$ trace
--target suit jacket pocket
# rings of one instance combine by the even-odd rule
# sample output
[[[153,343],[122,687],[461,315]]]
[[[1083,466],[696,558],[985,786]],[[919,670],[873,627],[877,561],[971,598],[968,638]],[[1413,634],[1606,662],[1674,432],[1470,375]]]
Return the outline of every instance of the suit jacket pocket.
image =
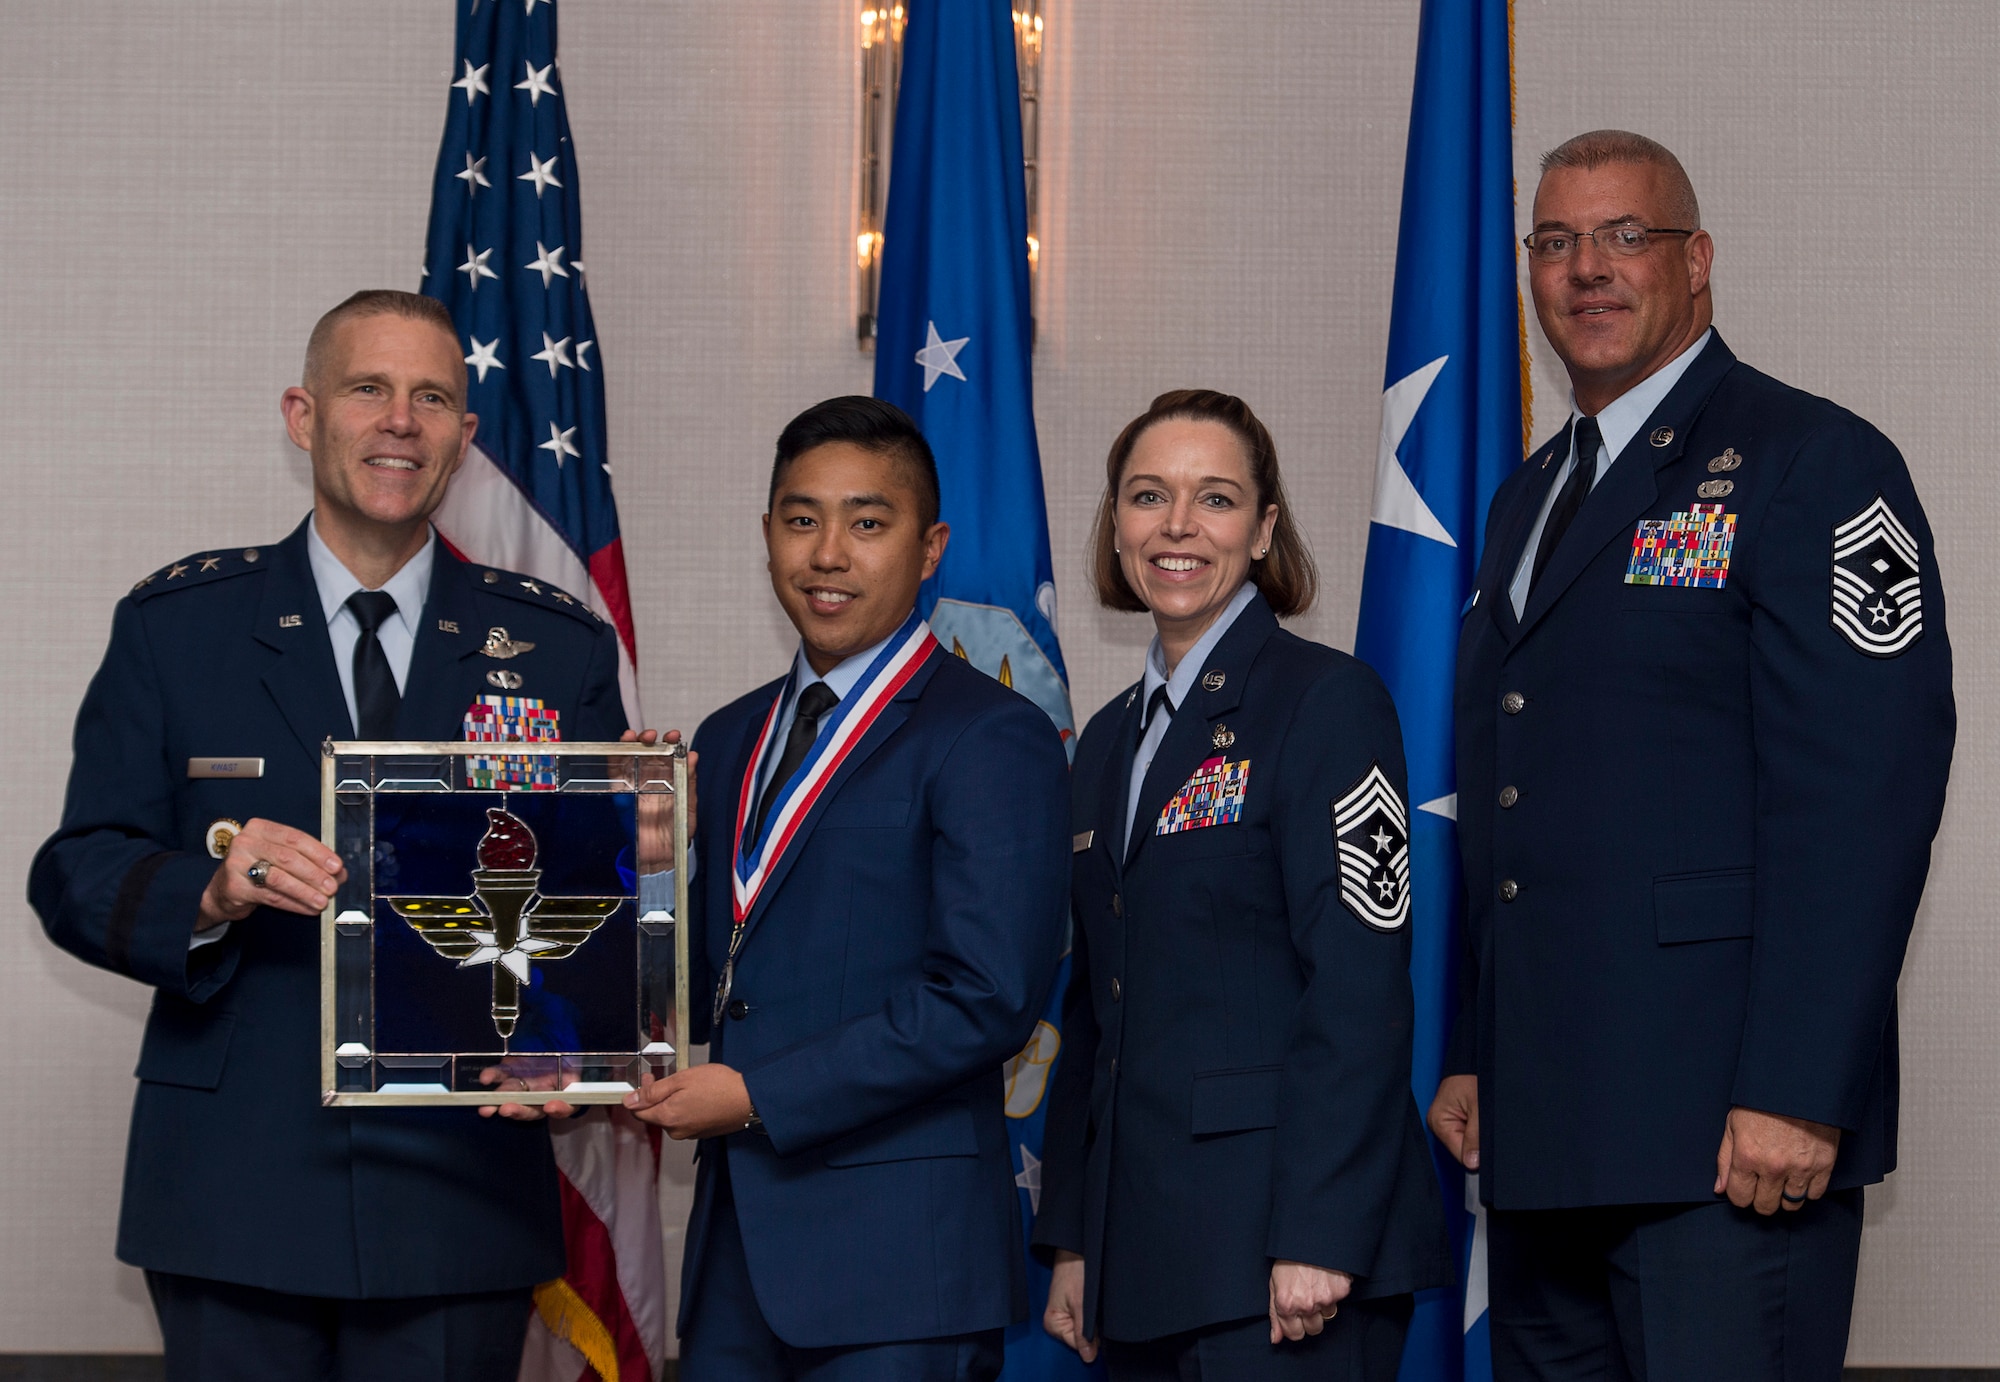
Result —
[[[933,1157],[975,1156],[979,1152],[971,1107],[963,1102],[935,1102],[921,1105],[847,1134],[828,1145],[823,1159],[829,1167],[847,1167]]]
[[[143,1081],[214,1091],[220,1084],[236,1019],[234,1014],[209,1012],[189,1003],[162,995],[149,1018],[135,1075]]]
[[[1281,1065],[1200,1073],[1193,1078],[1190,1131],[1194,1137],[1276,1127]]]
[[[817,828],[898,828],[907,824],[910,804],[907,800],[865,800],[845,801],[837,799],[829,804]]]
[[[1653,888],[1658,942],[1664,944],[1750,937],[1753,933],[1755,869],[1744,868],[1680,874],[1656,877]]]

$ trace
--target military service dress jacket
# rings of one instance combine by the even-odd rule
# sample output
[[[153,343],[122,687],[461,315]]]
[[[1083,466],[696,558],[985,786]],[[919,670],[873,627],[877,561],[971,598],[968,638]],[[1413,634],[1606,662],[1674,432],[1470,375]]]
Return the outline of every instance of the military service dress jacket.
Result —
[[[1394,1295],[1450,1281],[1440,1190],[1411,1089],[1412,1025],[1405,762],[1395,707],[1378,677],[1354,658],[1284,632],[1260,594],[1239,613],[1171,722],[1147,773],[1124,851],[1129,777],[1143,722],[1137,687],[1094,715],[1078,746],[1072,785],[1073,966],[1046,1128],[1037,1246],[1079,1252],[1086,1258],[1085,1334],[1133,1342],[1266,1313],[1274,1258],[1352,1273],[1357,1297]]]
[[[155,989],[136,1072],[139,1081],[128,1146],[117,1256],[135,1266],[293,1293],[335,1297],[404,1297],[520,1288],[560,1275],[564,1262],[556,1178],[545,1126],[479,1118],[472,1109],[345,1109],[320,1106],[319,919],[266,908],[228,926],[220,940],[190,949],[200,898],[217,865],[205,846],[212,822],[260,817],[319,834],[321,741],[354,738],[301,526],[276,547],[196,554],[142,581],[116,608],[109,648],[80,708],[63,822],[32,863],[28,893],[52,941],[84,960]],[[465,565],[440,544],[395,726],[399,739],[457,739],[474,698],[495,693],[487,672],[504,667],[521,677],[513,694],[545,700],[566,740],[613,740],[624,730],[614,633],[584,608],[521,576]],[[492,627],[535,647],[502,663],[481,653]],[[237,759],[236,776],[193,777],[190,760]]]
[[[1446,1070],[1479,1076],[1482,1194],[1501,1209],[1710,1201],[1726,1114],[1737,1105],[1842,1128],[1833,1189],[1877,1181],[1893,1168],[1897,1093],[1895,987],[1942,809],[1955,726],[1944,602],[1930,530],[1901,455],[1866,421],[1742,364],[1714,337],[1593,488],[1517,618],[1507,593],[1530,530],[1570,445],[1568,429],[1532,454],[1494,497],[1474,597],[1462,619],[1456,686],[1458,824],[1469,905],[1463,998]]]

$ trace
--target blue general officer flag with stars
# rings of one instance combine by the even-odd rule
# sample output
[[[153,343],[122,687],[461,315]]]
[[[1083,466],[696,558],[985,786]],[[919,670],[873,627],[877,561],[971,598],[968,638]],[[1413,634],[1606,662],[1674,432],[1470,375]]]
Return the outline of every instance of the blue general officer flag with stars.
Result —
[[[1423,0],[1402,205],[1375,492],[1355,653],[1381,673],[1396,702],[1406,742],[1412,812],[1413,983],[1418,1007],[1412,1082],[1420,1107],[1428,1107],[1438,1082],[1456,1004],[1462,916],[1453,759],[1453,678],[1459,620],[1475,574],[1487,508],[1497,487],[1523,456],[1522,336],[1514,241],[1509,0]],[[1407,1382],[1471,1382],[1492,1376],[1487,1342],[1485,1245],[1474,1185],[1448,1153],[1433,1144],[1461,1269],[1459,1288],[1422,1293],[1400,1373]]]
[[[474,560],[518,570],[582,596],[619,630],[627,717],[638,724],[630,603],[606,446],[605,391],[585,279],[577,172],[557,58],[557,21],[554,0],[461,0],[447,120],[436,170],[422,291],[449,306],[467,353],[470,410],[479,416],[474,452],[453,483],[435,521],[448,542]]]
[[[1004,0],[911,0],[905,36],[883,252],[875,383],[876,396],[899,405],[917,421],[937,456],[944,518],[952,527],[946,555],[920,601],[940,642],[1041,705],[1073,750],[1074,721],[1055,627],[1055,592],[1031,387],[1032,330],[1018,83],[1011,8]],[[1038,1209],[1045,1096],[1060,1050],[1059,1021],[1069,962],[1065,957],[1047,1009],[1029,1044],[1007,1067],[1007,1105],[1026,1244]],[[1030,1254],[1031,1317],[1007,1330],[1004,1378],[1011,1380],[1102,1377],[1040,1327],[1050,1273]]]

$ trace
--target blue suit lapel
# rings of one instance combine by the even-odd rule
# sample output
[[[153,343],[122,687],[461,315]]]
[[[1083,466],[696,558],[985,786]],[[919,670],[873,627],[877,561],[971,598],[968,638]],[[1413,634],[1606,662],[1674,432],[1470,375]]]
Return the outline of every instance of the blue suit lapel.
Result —
[[[1571,427],[1567,425],[1528,460],[1530,480],[1521,486],[1510,511],[1504,517],[1504,525],[1495,535],[1492,566],[1485,584],[1480,587],[1479,601],[1505,637],[1511,642],[1518,636],[1519,624],[1511,598],[1511,587],[1535,520],[1561,472],[1559,461],[1567,454],[1571,444]]]
[[[302,524],[271,551],[271,569],[255,619],[254,638],[279,655],[266,670],[262,680],[282,717],[315,765],[320,759],[322,742],[329,738],[352,739],[353,732],[307,552],[306,523]]]
[[[1238,707],[1253,658],[1279,626],[1261,593],[1245,607],[1205,660],[1202,673],[1221,672],[1222,682],[1211,692],[1198,680],[1176,712],[1143,781],[1125,858],[1126,872],[1136,865],[1146,840],[1151,837],[1166,803],[1203,761],[1222,751],[1214,748],[1211,736],[1219,719]],[[1128,776],[1131,759],[1126,759]]]
[[[1102,853],[1116,877],[1122,877],[1124,857],[1124,827],[1127,816],[1131,769],[1138,744],[1144,707],[1139,703],[1138,692],[1143,689],[1144,681],[1130,691],[1116,733],[1113,751],[1106,757],[1099,785],[1099,808],[1096,815],[1098,838],[1093,839],[1091,848]]]
[[[1657,472],[1680,458],[1696,418],[1722,377],[1736,361],[1718,334],[1695,360],[1597,483],[1535,584],[1524,609],[1516,638],[1530,631],[1607,544],[1627,534],[1659,498]],[[1665,445],[1657,444],[1652,438],[1671,433]]]
[[[434,537],[436,543],[430,587],[420,619],[396,723],[398,737],[416,740],[457,739],[462,735],[464,713],[470,703],[465,677],[457,665],[483,647],[483,632],[465,566]],[[446,632],[446,624],[456,628],[458,633]]]
[[[794,865],[809,844],[812,833],[834,799],[859,770],[906,722],[935,671],[940,657],[949,655],[935,647],[922,665],[887,706],[827,782],[813,806],[798,825],[790,845],[772,866],[745,922],[744,945],[762,918],[766,915]]]

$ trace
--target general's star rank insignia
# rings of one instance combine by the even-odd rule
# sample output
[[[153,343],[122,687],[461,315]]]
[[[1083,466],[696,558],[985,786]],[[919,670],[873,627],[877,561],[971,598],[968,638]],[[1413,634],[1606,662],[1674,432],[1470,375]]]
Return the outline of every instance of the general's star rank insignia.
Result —
[[[1364,923],[1377,930],[1394,931],[1406,924],[1409,914],[1409,846],[1407,809],[1377,763],[1343,796],[1332,804],[1333,831],[1339,856],[1342,901]]]
[[[1879,493],[1868,506],[1832,530],[1831,620],[1833,627],[1862,653],[1879,658],[1896,657],[1922,635],[1920,551],[1915,540]]]

